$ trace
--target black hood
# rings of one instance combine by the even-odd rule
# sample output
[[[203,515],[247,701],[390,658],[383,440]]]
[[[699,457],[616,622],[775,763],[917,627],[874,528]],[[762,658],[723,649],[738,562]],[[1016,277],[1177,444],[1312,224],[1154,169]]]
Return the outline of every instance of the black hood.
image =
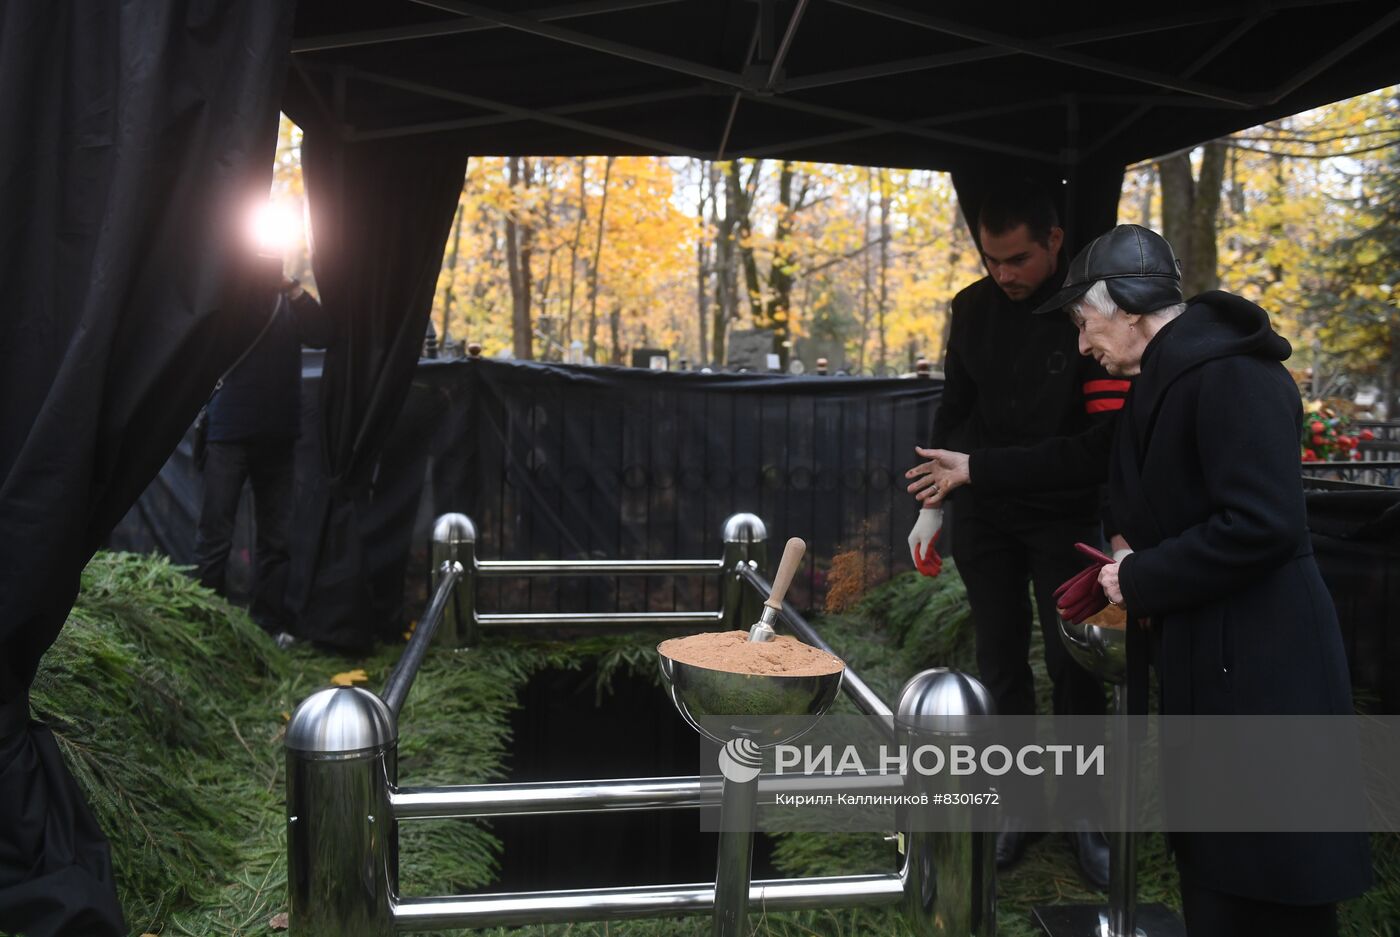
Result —
[[[1191,298],[1183,314],[1162,328],[1149,344],[1143,355],[1139,383],[1158,391],[1165,387],[1186,371],[1212,360],[1237,355],[1245,355],[1272,361],[1284,361],[1292,355],[1291,344],[1272,329],[1268,315],[1260,306],[1235,295],[1221,291],[1210,291]]]

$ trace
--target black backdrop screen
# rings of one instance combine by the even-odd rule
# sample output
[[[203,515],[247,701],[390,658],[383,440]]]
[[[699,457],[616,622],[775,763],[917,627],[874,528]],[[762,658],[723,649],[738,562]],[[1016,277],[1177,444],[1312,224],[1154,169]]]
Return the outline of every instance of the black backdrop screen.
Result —
[[[904,541],[918,508],[904,490],[903,472],[917,458],[911,448],[925,438],[942,388],[938,380],[683,373],[482,360],[420,362],[405,408],[379,460],[361,510],[367,530],[363,546],[386,636],[396,632],[426,604],[431,520],[451,510],[468,514],[478,528],[478,556],[484,559],[719,558],[725,517],[746,510],[765,520],[773,559],[790,535],[808,540],[809,552],[789,597],[802,609],[822,604],[833,555],[857,550],[871,577],[882,579],[910,565]],[[655,577],[483,580],[477,602],[482,611],[621,611],[718,609],[718,584],[712,577]],[[185,443],[111,538],[115,548],[162,551],[190,563],[199,486]],[[305,506],[323,482],[315,435],[318,370],[309,354],[297,467],[298,506]],[[306,558],[314,551],[314,524],[294,522],[292,604],[305,595]],[[251,524],[243,518],[230,562],[235,590],[243,579]]]
[[[915,461],[911,446],[925,438],[941,392],[941,381],[664,372],[483,360],[420,362],[408,398],[359,506],[365,533],[363,544],[321,544],[322,551],[362,549],[383,637],[393,638],[427,605],[431,521],[449,510],[468,514],[478,527],[478,556],[483,559],[718,558],[723,521],[732,513],[750,510],[768,525],[771,560],[789,535],[807,539],[810,550],[790,596],[801,609],[823,604],[834,555],[856,551],[874,581],[910,567],[905,541],[917,507],[904,491],[902,471]],[[1308,493],[1308,511],[1319,564],[1337,605],[1356,685],[1376,692],[1387,712],[1400,708],[1400,490]],[[715,578],[659,577],[486,579],[477,588],[481,611],[653,611],[718,609],[719,595]],[[113,535],[112,547],[163,551],[179,562],[190,562],[200,483],[189,462],[187,439]],[[297,458],[297,503],[302,511],[323,481],[316,431],[318,396],[310,385],[303,390],[303,432]],[[294,523],[292,604],[306,601],[307,569],[320,532],[303,516]],[[246,499],[230,564],[234,588],[245,582],[251,528]],[[312,386],[319,380],[318,356],[309,352],[303,379]]]

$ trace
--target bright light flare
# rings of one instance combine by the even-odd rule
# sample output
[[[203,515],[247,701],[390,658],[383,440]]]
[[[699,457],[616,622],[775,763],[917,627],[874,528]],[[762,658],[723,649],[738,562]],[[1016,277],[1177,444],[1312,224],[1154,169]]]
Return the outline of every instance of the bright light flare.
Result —
[[[248,221],[248,235],[259,256],[282,257],[295,243],[300,233],[298,218],[287,206],[272,201],[256,206],[250,213]]]

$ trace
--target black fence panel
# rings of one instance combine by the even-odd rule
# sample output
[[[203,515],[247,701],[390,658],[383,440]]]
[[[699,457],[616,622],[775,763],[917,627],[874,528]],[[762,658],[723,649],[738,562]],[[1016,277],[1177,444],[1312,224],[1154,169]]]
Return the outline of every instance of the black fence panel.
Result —
[[[481,360],[426,362],[419,369],[407,410],[445,399],[430,452],[414,545],[425,551],[432,516],[448,511],[466,512],[478,526],[478,555],[487,559],[719,558],[724,518],[746,510],[764,519],[775,554],[787,537],[800,535],[810,546],[791,596],[801,608],[821,605],[833,556],[859,550],[874,577],[883,578],[910,566],[903,542],[918,508],[904,490],[903,471],[916,461],[912,447],[926,437],[942,388],[937,380],[678,373]],[[718,585],[713,577],[626,577],[617,579],[485,580],[478,591],[484,611],[649,611],[718,608]]]
[[[484,559],[719,558],[723,520],[741,510],[758,514],[767,525],[774,558],[790,535],[807,539],[810,549],[789,597],[805,610],[822,605],[833,556],[858,550],[871,577],[880,580],[910,566],[904,541],[918,508],[904,490],[903,471],[917,459],[911,448],[926,439],[941,391],[941,380],[686,373],[462,359],[421,362],[401,417],[382,455],[360,511],[367,529],[364,545],[387,638],[402,628],[428,601],[431,524],[436,516],[453,510],[470,515],[478,529],[478,555]],[[477,588],[482,611],[649,611],[717,609],[720,599],[715,577],[659,577],[486,579]],[[191,563],[201,485],[185,440],[108,542],[111,548],[165,552],[178,562]],[[303,375],[303,432],[297,448],[296,503],[305,505],[322,479],[318,445],[319,355],[307,354]],[[291,598],[295,608],[313,551],[351,546],[318,543],[319,533],[298,516],[293,523]],[[233,594],[246,587],[252,532],[250,498],[244,498],[228,568]]]
[[[1400,713],[1400,491],[1316,491],[1307,494],[1309,522],[1316,559],[1336,606],[1355,687],[1378,698],[1381,712]]]
[[[916,460],[911,447],[925,439],[942,390],[939,380],[682,373],[469,359],[423,362],[362,506],[366,554],[385,637],[394,637],[428,602],[431,525],[436,516],[453,510],[471,516],[478,528],[478,554],[481,559],[719,558],[724,518],[741,510],[758,514],[767,525],[774,559],[789,535],[807,539],[810,548],[790,597],[803,610],[823,605],[834,556],[856,551],[876,580],[910,567],[905,538],[918,509],[904,490],[903,471]],[[1310,526],[1319,563],[1338,607],[1355,682],[1391,712],[1400,711],[1400,491],[1309,491]],[[543,612],[713,610],[720,604],[716,577],[661,577],[486,579],[478,585],[479,610]],[[112,548],[163,551],[178,562],[191,563],[200,484],[185,441],[110,539]],[[318,357],[304,369],[303,432],[297,455],[297,503],[321,483],[317,409]],[[296,519],[291,590],[294,604],[314,549],[352,549],[352,545],[318,544],[320,533]],[[251,525],[246,498],[229,567],[233,588],[246,582]]]

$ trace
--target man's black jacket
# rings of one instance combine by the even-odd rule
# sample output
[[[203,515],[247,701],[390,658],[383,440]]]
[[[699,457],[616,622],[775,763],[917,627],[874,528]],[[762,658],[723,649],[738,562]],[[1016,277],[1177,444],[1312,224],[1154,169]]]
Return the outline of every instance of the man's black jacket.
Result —
[[[296,439],[300,430],[301,346],[325,347],[329,339],[329,329],[320,303],[306,291],[294,300],[279,294],[275,317],[267,331],[241,362],[224,378],[222,387],[210,401],[208,440],[212,442],[233,442],[260,439]]]
[[[946,357],[944,394],[932,425],[931,446],[971,453],[973,449],[1031,445],[1050,438],[1078,434],[1097,422],[1110,422],[1122,406],[1130,381],[1113,378],[1092,358],[1078,354],[1078,332],[1066,313],[1032,314],[1033,310],[1061,287],[1064,274],[1056,274],[1028,299],[1013,302],[988,276],[977,281],[955,295]],[[1088,478],[1082,487],[1052,492],[990,494],[971,486],[950,496],[959,509],[1007,523],[1093,519],[1101,515],[1097,487]]]

